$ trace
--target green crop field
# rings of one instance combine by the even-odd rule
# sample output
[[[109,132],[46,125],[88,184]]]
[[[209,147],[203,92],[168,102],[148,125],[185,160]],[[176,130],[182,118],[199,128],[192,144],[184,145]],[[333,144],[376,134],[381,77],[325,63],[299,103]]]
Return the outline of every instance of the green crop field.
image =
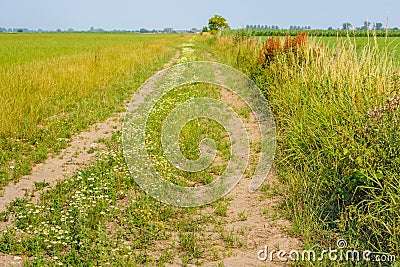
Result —
[[[393,53],[393,55],[396,59],[400,59],[400,37],[387,37],[389,38],[381,37],[376,37],[376,39],[372,36],[370,37],[348,37],[350,38],[344,37],[315,37],[316,42],[335,47],[341,42],[344,45],[350,43],[356,46],[358,50],[362,50],[364,47],[368,46],[372,48],[375,47],[375,42],[379,50],[385,50],[389,53]]]
[[[372,48],[375,47],[376,42],[378,50],[384,50],[385,48],[388,53],[393,53],[395,58],[400,59],[400,37],[378,37],[374,38],[373,36],[367,37],[346,37],[340,36],[338,37],[314,36],[309,38],[316,43],[326,45],[333,48],[337,48],[338,44],[340,43],[344,45],[349,44],[355,45],[360,52],[364,47],[368,46]],[[255,36],[254,39],[262,41],[262,42],[269,38],[268,36]],[[283,40],[284,40],[284,37],[279,37]]]

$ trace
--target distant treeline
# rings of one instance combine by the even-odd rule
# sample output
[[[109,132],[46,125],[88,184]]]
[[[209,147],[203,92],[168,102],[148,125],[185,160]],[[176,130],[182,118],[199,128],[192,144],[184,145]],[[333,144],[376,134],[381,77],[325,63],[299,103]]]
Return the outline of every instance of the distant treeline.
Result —
[[[396,29],[391,29],[389,30],[347,30],[349,31],[343,30],[304,30],[308,36],[320,36],[318,37],[329,36],[335,37],[337,36],[344,37],[348,36],[353,37],[364,37],[377,35],[375,36],[380,37],[400,37],[400,30]],[[282,29],[278,30],[271,30],[269,29],[263,30],[241,29],[239,30],[231,30],[232,34],[238,34],[241,30],[246,36],[285,36],[287,35],[292,36],[296,36],[300,30],[286,30]]]

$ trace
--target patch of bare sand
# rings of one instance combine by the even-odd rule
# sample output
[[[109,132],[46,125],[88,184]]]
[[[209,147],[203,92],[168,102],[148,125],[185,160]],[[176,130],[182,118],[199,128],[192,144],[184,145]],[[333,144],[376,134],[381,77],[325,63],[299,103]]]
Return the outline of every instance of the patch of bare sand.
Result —
[[[231,233],[244,241],[245,246],[231,250],[232,256],[225,258],[218,262],[223,262],[225,266],[286,266],[286,264],[278,261],[270,262],[263,262],[258,259],[257,255],[258,251],[264,249],[267,245],[269,249],[284,250],[288,251],[301,248],[302,244],[300,240],[289,235],[286,230],[290,227],[290,223],[287,219],[280,218],[273,207],[279,204],[279,197],[275,196],[268,196],[259,189],[251,194],[249,188],[251,177],[241,178],[237,186],[227,195],[232,199],[228,207],[227,218],[227,222],[225,226],[226,231]],[[260,131],[254,115],[251,112],[247,119],[243,119],[249,138],[253,144],[259,142],[261,137]],[[225,89],[221,89],[221,100],[236,107],[242,108],[246,108],[245,102],[237,95]],[[269,184],[269,187],[280,186],[279,182],[274,174],[270,174],[267,178],[264,184]],[[250,155],[250,162],[258,162],[259,154],[253,151]],[[209,262],[204,266],[216,266],[217,262]]]

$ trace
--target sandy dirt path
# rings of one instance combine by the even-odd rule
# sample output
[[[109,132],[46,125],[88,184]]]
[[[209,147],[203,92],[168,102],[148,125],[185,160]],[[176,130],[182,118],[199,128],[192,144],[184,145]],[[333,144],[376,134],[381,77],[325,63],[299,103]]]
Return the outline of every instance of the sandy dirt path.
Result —
[[[290,226],[290,222],[276,216],[273,206],[279,202],[279,197],[267,197],[265,193],[258,190],[252,194],[248,192],[250,178],[241,179],[238,184],[228,195],[231,199],[228,208],[226,220],[224,226],[226,230],[233,233],[244,241],[244,246],[232,249],[229,256],[217,261],[204,261],[203,266],[218,266],[221,262],[226,266],[238,267],[247,266],[287,266],[287,264],[279,262],[260,261],[257,257],[257,252],[266,246],[270,249],[284,249],[288,251],[301,248],[302,244],[299,239],[289,236],[285,230]],[[47,182],[53,185],[60,179],[70,176],[79,169],[93,161],[97,153],[105,148],[102,144],[95,142],[100,138],[110,138],[113,132],[121,129],[125,113],[119,113],[104,121],[96,124],[88,130],[73,137],[70,146],[62,151],[60,156],[47,159],[44,163],[39,164],[34,167],[32,173],[21,178],[19,183],[11,184],[3,189],[3,195],[0,199],[0,211],[4,211],[13,200],[24,197],[27,191],[30,195],[35,186],[35,182]],[[23,257],[19,256],[0,254],[0,266],[22,266]],[[220,91],[222,100],[237,106],[243,105],[242,101],[234,94],[224,89]],[[256,140],[260,137],[254,116],[249,119],[245,124],[250,133],[250,138]],[[274,175],[271,175],[264,181],[272,186],[280,185]],[[169,67],[180,60],[181,54],[177,53],[163,68]],[[172,264],[166,266],[181,266],[181,261],[177,257]],[[214,234],[211,230],[206,233],[212,244]],[[3,221],[0,225],[0,230],[11,223]],[[244,214],[246,219],[240,218],[240,214]],[[94,149],[96,153],[87,153]],[[246,229],[239,234],[239,229]],[[36,197],[40,194],[36,191]]]
[[[226,197],[230,199],[226,216],[223,226],[226,232],[244,243],[242,247],[226,249],[219,235],[215,233],[214,226],[208,226],[203,237],[209,246],[203,248],[209,255],[215,250],[225,250],[222,254],[230,254],[216,261],[209,261],[206,259],[201,259],[203,266],[218,267],[222,262],[225,267],[247,267],[270,266],[289,266],[288,262],[283,262],[278,260],[276,254],[273,257],[273,261],[268,260],[263,261],[258,259],[258,252],[267,246],[269,252],[272,250],[284,250],[288,252],[292,250],[300,250],[302,247],[302,242],[298,238],[290,236],[287,231],[290,226],[290,222],[280,217],[274,207],[278,205],[280,200],[279,197],[263,192],[259,189],[251,194],[249,188],[251,177],[246,177],[241,179],[235,187]],[[247,120],[243,120],[251,141],[255,142],[259,141],[261,137],[255,117],[252,113]],[[246,107],[246,104],[235,94],[225,89],[221,89],[221,99],[224,103],[228,103],[236,107]],[[271,172],[262,185],[268,184],[271,189],[276,186],[282,186],[274,174]],[[173,264],[165,265],[171,267],[182,266],[181,260],[177,256]],[[214,211],[210,206],[201,211],[203,215],[208,213],[213,215]],[[250,160],[258,160],[258,154],[251,151]],[[261,257],[266,256],[262,253]],[[179,242],[176,238],[175,242]]]

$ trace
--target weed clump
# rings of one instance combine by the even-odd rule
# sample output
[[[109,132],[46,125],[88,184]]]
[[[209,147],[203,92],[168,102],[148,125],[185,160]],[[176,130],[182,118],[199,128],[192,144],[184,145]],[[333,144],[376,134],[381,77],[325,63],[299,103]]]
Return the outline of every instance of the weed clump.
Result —
[[[284,42],[281,41],[280,37],[269,37],[265,42],[262,48],[260,49],[258,59],[258,64],[263,67],[265,67],[273,61],[277,55],[284,53],[293,52],[299,52],[305,49],[307,45],[307,33],[298,33],[295,37],[291,37],[287,34]]]

